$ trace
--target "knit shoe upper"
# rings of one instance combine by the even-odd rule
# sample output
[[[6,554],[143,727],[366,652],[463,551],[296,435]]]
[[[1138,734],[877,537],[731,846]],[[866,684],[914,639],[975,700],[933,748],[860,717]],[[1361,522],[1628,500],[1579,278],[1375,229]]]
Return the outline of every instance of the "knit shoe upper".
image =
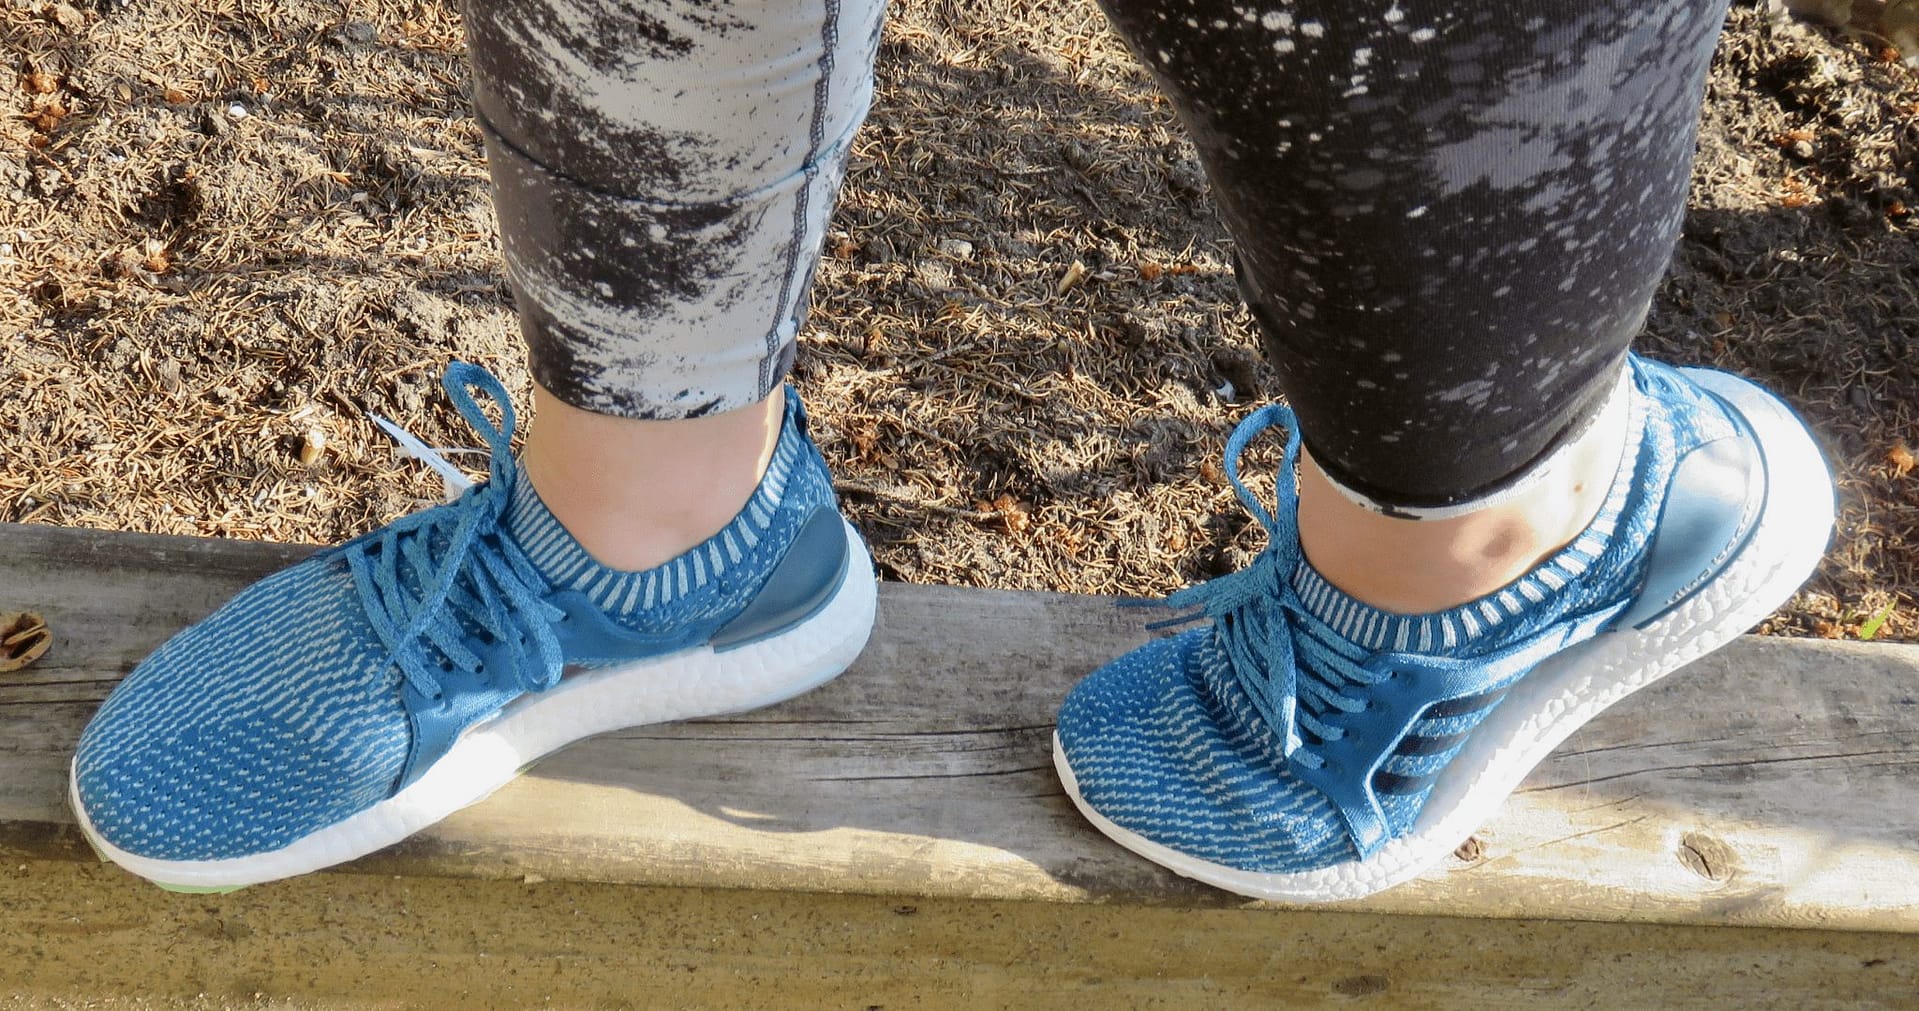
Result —
[[[96,837],[124,853],[162,861],[215,861],[271,852],[380,803],[420,777],[467,731],[522,696],[545,692],[583,668],[653,657],[707,643],[750,610],[797,538],[826,515],[841,537],[828,474],[806,434],[797,396],[789,394],[785,425],[766,476],[741,514],[713,538],[656,569],[628,573],[599,566],[553,518],[509,455],[514,419],[504,388],[482,369],[455,363],[444,383],[456,406],[491,445],[490,480],[467,489],[457,500],[410,516],[265,578],[143,660],[113,692],[83,733],[74,766],[74,794]],[[490,425],[470,389],[485,391],[502,409],[502,426]]]
[[[1460,607],[1427,615],[1401,615],[1369,607],[1334,588],[1303,559],[1294,522],[1293,468],[1300,441],[1289,411],[1270,406],[1242,423],[1227,447],[1227,470],[1247,507],[1266,524],[1272,541],[1250,568],[1171,597],[1212,622],[1137,649],[1091,674],[1068,694],[1058,717],[1058,749],[1081,803],[1124,832],[1232,871],[1287,875],[1314,872],[1366,859],[1413,827],[1437,779],[1511,688],[1544,659],[1616,625],[1648,588],[1650,554],[1680,462],[1730,453],[1738,498],[1747,437],[1723,405],[1671,368],[1631,358],[1633,430],[1640,432],[1595,520],[1574,542],[1510,585]],[[1270,515],[1238,479],[1237,456],[1258,432],[1276,423],[1293,429],[1277,486],[1278,512]],[[1732,502],[1718,531],[1687,531],[1736,543],[1751,521],[1749,503]],[[1660,590],[1678,600],[1683,579]]]

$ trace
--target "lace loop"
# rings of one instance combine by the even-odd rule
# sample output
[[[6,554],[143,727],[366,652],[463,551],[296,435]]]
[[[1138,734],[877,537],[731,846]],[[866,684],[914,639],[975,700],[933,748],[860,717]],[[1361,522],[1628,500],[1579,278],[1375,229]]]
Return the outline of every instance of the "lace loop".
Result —
[[[1285,406],[1274,404],[1262,408],[1242,421],[1229,437],[1225,452],[1225,472],[1245,508],[1259,520],[1270,536],[1277,537],[1281,525],[1274,513],[1268,512],[1241,479],[1238,459],[1255,438],[1267,429],[1277,425],[1285,426],[1289,433],[1282,462],[1275,483],[1275,497],[1278,517],[1290,517],[1296,512],[1297,492],[1292,476],[1301,444],[1301,438],[1294,414]]]
[[[557,684],[564,664],[561,646],[550,625],[564,613],[544,598],[550,587],[502,526],[517,471],[510,454],[515,417],[507,391],[496,378],[477,366],[455,361],[448,369],[442,383],[459,414],[485,439],[489,452],[489,481],[465,487],[452,502],[401,519],[341,548],[365,603],[370,624],[412,690],[428,700],[442,701],[454,672],[473,674],[490,687],[536,692]],[[400,440],[407,453],[421,458],[443,475],[459,472],[439,454],[410,436]],[[498,407],[502,421],[494,426],[473,391],[477,389]],[[511,670],[490,669],[495,662]]]

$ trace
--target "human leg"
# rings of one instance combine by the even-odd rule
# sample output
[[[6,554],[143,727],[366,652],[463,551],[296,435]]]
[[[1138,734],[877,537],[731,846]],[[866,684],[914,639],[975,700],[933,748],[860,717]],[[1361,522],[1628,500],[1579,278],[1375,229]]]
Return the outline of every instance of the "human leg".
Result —
[[[1462,602],[1507,582],[1581,530],[1597,508],[1625,432],[1617,377],[1679,232],[1699,92],[1724,3],[1597,4],[1566,12],[1532,4],[1281,4],[1255,9],[1222,2],[1181,7],[1119,0],[1109,5],[1114,21],[1163,82],[1198,145],[1238,252],[1240,278],[1289,401],[1300,415],[1313,479],[1301,490],[1306,551],[1335,581],[1384,605],[1423,611]],[[1367,514],[1448,516],[1445,524],[1392,524]],[[1426,565],[1381,566],[1413,555]]]
[[[487,134],[508,267],[529,342],[542,416],[520,462],[510,453],[515,421],[505,390],[484,371],[457,363],[447,374],[447,394],[492,448],[489,479],[448,504],[407,517],[261,581],[141,662],[90,722],[75,758],[71,798],[87,837],[122,866],[171,887],[222,889],[313,870],[381,848],[484,796],[541,754],[593,732],[766,705],[819,684],[852,663],[873,623],[874,585],[862,542],[840,517],[797,398],[779,393],[849,137],[865,110],[881,3],[834,0],[743,6],[740,14],[668,3],[480,0],[471,13],[479,114]]]
[[[1284,390],[1305,429],[1307,453],[1339,484],[1388,509],[1431,512],[1494,497],[1582,433],[1614,390],[1626,346],[1640,326],[1679,232],[1702,79],[1725,5],[1721,0],[1593,3],[1571,10],[1539,3],[1463,4],[1382,0],[1346,5],[1297,2],[1246,6],[1220,0],[1183,4],[1108,0],[1112,20],[1156,73],[1194,138],[1236,250],[1241,281]]]
[[[620,568],[649,568],[715,532],[735,514],[756,486],[779,426],[779,384],[790,365],[811,277],[854,133],[870,104],[881,0],[821,0],[732,8],[627,0],[497,2],[473,2],[467,19],[478,119],[485,132],[506,259],[539,392],[540,417],[521,459],[542,496],[596,557]]]
[[[1462,5],[1449,2],[1162,4],[1107,0],[1115,24],[1163,82],[1198,145],[1238,252],[1240,280],[1293,411],[1263,410],[1229,444],[1229,464],[1258,429],[1281,424],[1294,434],[1273,514],[1241,489],[1273,540],[1251,569],[1176,597],[1213,624],[1152,645],[1088,677],[1062,707],[1056,758],[1069,789],[1094,822],[1128,846],[1190,875],[1250,894],[1314,901],[1363,894],[1409,877],[1454,846],[1553,745],[1599,709],[1742,630],[1788,595],[1816,559],[1830,521],[1830,484],[1804,429],[1773,399],[1736,379],[1676,372],[1626,355],[1678,233],[1702,76],[1724,6],[1714,2]]]

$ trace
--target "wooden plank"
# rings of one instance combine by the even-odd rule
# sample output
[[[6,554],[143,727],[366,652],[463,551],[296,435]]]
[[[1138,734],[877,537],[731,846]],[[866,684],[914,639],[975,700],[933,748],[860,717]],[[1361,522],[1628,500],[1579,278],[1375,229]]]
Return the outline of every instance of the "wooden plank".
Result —
[[[377,873],[494,876],[930,897],[1118,902],[1192,906],[1238,905],[1238,900],[1176,878],[1110,844],[1082,823],[1056,784],[1048,759],[1051,715],[1067,688],[1097,663],[1144,639],[1138,614],[1092,598],[888,584],[874,644],[856,667],[829,687],[781,706],[736,717],[606,735],[559,753],[488,801],[356,867]],[[1377,913],[1919,931],[1918,647],[1746,639],[1629,700],[1572,738],[1477,836],[1478,855],[1345,909]],[[0,525],[0,610],[41,610],[57,636],[47,658],[0,681],[0,845],[26,857],[81,854],[62,800],[67,755],[93,707],[143,652],[253,578],[298,555],[296,548]]]
[[[1353,1001],[1386,1008],[1564,1008],[1817,1009],[1910,1008],[1919,989],[1919,938],[1902,934],[1403,916],[1316,911],[1204,909],[642,887],[329,873],[222,896],[166,895],[98,864],[35,861],[0,869],[0,1007],[15,1008],[676,1008],[1314,1008]]]

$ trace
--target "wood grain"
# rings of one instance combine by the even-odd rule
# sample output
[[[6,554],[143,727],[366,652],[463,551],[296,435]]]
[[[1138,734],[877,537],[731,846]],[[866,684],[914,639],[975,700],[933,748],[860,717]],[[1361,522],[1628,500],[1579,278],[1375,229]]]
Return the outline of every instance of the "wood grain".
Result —
[[[1049,755],[1052,714],[1064,692],[1096,664],[1145,639],[1139,614],[1096,598],[887,584],[874,643],[855,668],[824,689],[777,707],[730,718],[632,730],[583,742],[551,758],[489,800],[354,868],[376,873],[484,876],[909,896],[1231,906],[1241,901],[1177,878],[1115,847],[1082,823],[1054,780]],[[1420,880],[1343,908],[1374,913],[1919,931],[1919,648],[1747,638],[1626,701],[1580,732],[1538,769],[1466,852]],[[303,554],[283,546],[0,525],[0,608],[45,614],[56,641],[33,667],[0,676],[0,848],[24,858],[83,855],[63,800],[67,758],[90,712],[143,653],[253,579]]]

